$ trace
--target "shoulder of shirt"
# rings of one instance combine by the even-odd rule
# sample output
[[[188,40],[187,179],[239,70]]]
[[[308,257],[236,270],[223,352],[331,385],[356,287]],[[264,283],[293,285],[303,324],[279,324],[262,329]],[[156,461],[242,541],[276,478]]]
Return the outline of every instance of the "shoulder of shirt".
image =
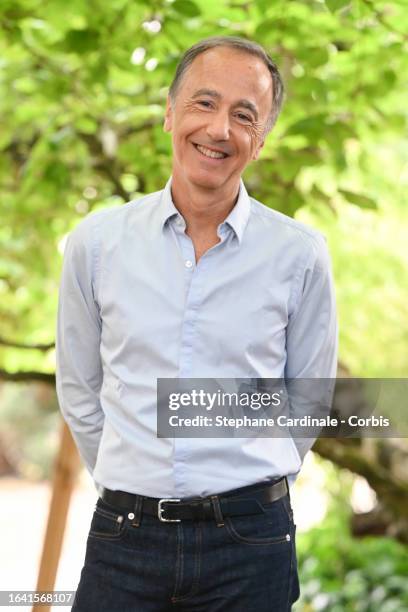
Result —
[[[261,220],[268,232],[274,228],[284,229],[287,235],[288,240],[301,240],[304,247],[310,255],[314,254],[317,260],[325,259],[327,251],[327,240],[325,235],[318,230],[308,225],[271,208],[262,203],[250,196],[251,208],[251,213]]]
[[[158,201],[162,190],[159,190],[123,204],[119,206],[105,208],[90,212],[87,216],[80,220],[70,233],[70,239],[76,241],[85,242],[89,239],[93,231],[113,222],[125,216],[131,210],[140,211],[144,210],[146,204],[148,205]]]

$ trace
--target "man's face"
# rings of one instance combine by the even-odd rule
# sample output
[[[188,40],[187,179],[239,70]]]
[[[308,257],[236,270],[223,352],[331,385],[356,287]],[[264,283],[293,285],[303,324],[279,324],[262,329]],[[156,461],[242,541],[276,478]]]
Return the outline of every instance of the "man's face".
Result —
[[[207,51],[197,56],[182,79],[173,110],[168,97],[164,127],[165,131],[172,131],[173,153],[173,177],[180,177],[197,187],[217,190],[237,183],[243,171],[250,161],[257,159],[264,142],[264,130],[271,109],[272,93],[272,80],[268,69],[260,59],[242,51],[225,47],[218,47]]]

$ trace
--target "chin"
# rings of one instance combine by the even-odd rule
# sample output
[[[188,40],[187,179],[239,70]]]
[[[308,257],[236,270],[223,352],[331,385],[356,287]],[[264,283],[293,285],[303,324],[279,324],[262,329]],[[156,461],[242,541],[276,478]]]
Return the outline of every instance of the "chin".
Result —
[[[217,188],[222,186],[226,182],[226,177],[221,176],[217,176],[213,174],[209,173],[198,172],[194,173],[186,173],[186,177],[188,181],[192,183],[198,187],[207,188]]]

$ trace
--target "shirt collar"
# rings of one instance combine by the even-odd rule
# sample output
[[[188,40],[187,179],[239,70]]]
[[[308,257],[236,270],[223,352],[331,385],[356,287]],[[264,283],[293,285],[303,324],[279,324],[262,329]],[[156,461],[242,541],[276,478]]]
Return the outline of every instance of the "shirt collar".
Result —
[[[221,225],[227,224],[231,227],[240,243],[242,242],[243,234],[249,219],[250,209],[250,199],[242,179],[240,179],[239,195],[236,204],[225,220]],[[162,228],[169,219],[177,215],[182,218],[172,199],[171,188],[172,177],[170,177],[167,182],[162,192],[160,204],[160,220]]]

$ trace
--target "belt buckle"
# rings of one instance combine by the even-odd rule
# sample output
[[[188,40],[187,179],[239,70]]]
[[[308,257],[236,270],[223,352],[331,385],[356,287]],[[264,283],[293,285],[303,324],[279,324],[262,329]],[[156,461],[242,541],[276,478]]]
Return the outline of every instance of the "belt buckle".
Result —
[[[162,506],[163,503],[168,502],[173,503],[171,502],[176,503],[181,501],[180,499],[172,498],[164,498],[159,500],[158,505],[158,517],[161,522],[181,522],[181,519],[168,519],[163,517],[163,513],[165,510]]]

